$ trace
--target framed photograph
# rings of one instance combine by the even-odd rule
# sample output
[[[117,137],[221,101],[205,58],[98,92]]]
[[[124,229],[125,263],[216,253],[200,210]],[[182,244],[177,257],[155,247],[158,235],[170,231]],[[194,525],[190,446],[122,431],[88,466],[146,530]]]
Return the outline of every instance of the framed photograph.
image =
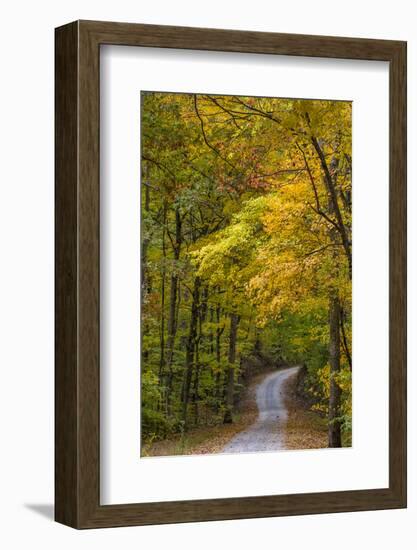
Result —
[[[85,21],[76,21],[56,29],[56,520],[77,529],[398,508],[406,507],[406,42]]]

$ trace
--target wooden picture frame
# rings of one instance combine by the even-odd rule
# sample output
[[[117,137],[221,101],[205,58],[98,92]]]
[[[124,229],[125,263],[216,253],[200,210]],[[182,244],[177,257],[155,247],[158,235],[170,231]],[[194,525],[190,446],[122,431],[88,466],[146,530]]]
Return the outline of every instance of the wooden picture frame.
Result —
[[[55,479],[56,485],[55,520],[78,529],[183,522],[400,508],[406,507],[406,42],[253,32],[87,21],[77,21],[56,29],[56,323]],[[100,401],[99,308],[99,66],[100,46],[106,44],[282,55],[381,61],[389,62],[390,99],[389,222],[390,231],[389,256],[389,488],[317,493],[116,505],[100,505],[99,490]]]

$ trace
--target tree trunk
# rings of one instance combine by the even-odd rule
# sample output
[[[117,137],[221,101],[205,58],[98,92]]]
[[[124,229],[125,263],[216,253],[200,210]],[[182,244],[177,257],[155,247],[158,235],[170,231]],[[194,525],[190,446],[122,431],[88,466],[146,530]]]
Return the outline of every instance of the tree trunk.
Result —
[[[150,236],[144,236],[142,231],[141,256],[141,263],[140,267],[141,277],[141,286],[140,290],[141,298],[141,307],[143,313],[143,308],[148,298],[148,295],[150,291],[150,283],[148,278],[147,261],[148,249],[150,241]],[[144,175],[143,184],[145,187],[145,191],[144,210],[147,214],[150,210],[150,189],[148,184],[149,168],[146,166]],[[142,350],[142,358],[144,362],[147,362],[149,353],[148,350]],[[143,333],[148,331],[148,327],[146,322],[143,323]]]
[[[236,351],[237,330],[240,318],[236,313],[232,313],[230,317],[230,326],[229,349],[228,358],[229,366],[227,371],[226,388],[226,408],[224,418],[224,423],[232,423],[233,419],[232,415],[234,404],[234,379],[235,373]]]
[[[162,264],[161,283],[161,312],[160,335],[160,351],[159,374],[159,378],[160,384],[163,379],[164,375],[165,359],[165,294],[166,272],[166,252],[165,235],[166,231],[165,227],[166,221],[166,206],[164,203],[163,220],[162,243],[162,258],[163,266]]]
[[[169,403],[173,380],[173,372],[172,368],[174,352],[175,341],[177,329],[177,305],[179,278],[176,271],[177,267],[176,263],[177,263],[180,257],[182,238],[182,223],[179,211],[177,208],[175,214],[175,221],[176,235],[175,242],[173,246],[174,258],[175,262],[174,267],[174,271],[171,275],[170,282],[170,301],[168,323],[167,354],[166,363],[168,372],[166,388],[167,396],[167,407],[169,410]]]
[[[210,329],[208,337],[209,337],[209,341],[210,353],[212,356],[214,353],[214,347],[213,328],[212,330],[214,319],[214,310],[212,306],[210,308]]]
[[[202,299],[199,305],[198,326],[198,333],[195,342],[195,368],[193,390],[194,419],[195,426],[199,424],[199,398],[200,366],[200,358],[199,353],[200,349],[200,345],[203,345],[203,324],[206,319],[208,291],[206,286],[202,291]]]
[[[199,378],[200,374],[199,351],[199,345],[198,340],[195,345],[195,370],[194,374],[193,395],[194,417],[194,423],[197,427],[199,423]]]
[[[335,379],[340,370],[340,305],[339,298],[335,290],[330,296],[329,311],[329,326],[330,330],[329,347],[330,383],[329,408],[328,419],[328,437],[329,447],[342,447],[341,437],[340,406],[341,390]]]
[[[216,333],[215,343],[216,365],[215,386],[214,391],[215,403],[215,410],[217,414],[220,404],[222,392],[221,360],[221,336],[224,331],[224,327],[220,327],[221,309],[219,305],[217,305],[216,310],[216,320],[217,324]]]
[[[335,214],[337,222],[337,227],[348,262],[350,280],[352,277],[352,261],[351,240],[348,234],[347,229],[342,216],[337,199],[337,194],[335,186],[327,164],[325,156],[316,137],[312,136],[311,139],[313,145],[320,160],[324,175],[324,182],[328,193],[331,206],[331,212]]]
[[[146,300],[146,296],[150,291],[150,282],[148,276],[147,265],[147,261],[148,249],[150,241],[150,237],[149,236],[142,238],[141,265],[141,287],[142,301]],[[144,176],[145,195],[144,206],[144,211],[148,213],[150,210],[150,189],[148,180],[149,178],[149,170],[150,169],[146,168]]]
[[[340,370],[341,341],[340,336],[341,309],[339,296],[337,288],[331,288],[329,295],[329,365],[330,369],[329,376],[329,401],[328,424],[328,443],[329,447],[342,447],[341,436],[340,408],[341,396],[341,389],[335,380]],[[326,174],[324,179],[327,184],[329,204],[329,212],[332,214],[337,213],[338,209],[337,198],[333,188],[330,175],[328,171],[326,162],[323,155],[322,164]],[[336,281],[339,268],[337,254],[333,252],[333,270]],[[338,231],[336,227],[331,227],[329,234],[331,242],[338,243],[337,235]],[[339,210],[339,215],[337,215],[338,222],[342,227],[343,223],[341,220]],[[315,139],[320,157],[321,150],[316,139]],[[349,272],[351,277],[351,257],[350,255],[349,268]]]
[[[352,359],[348,341],[346,334],[345,327],[345,315],[346,315],[343,307],[341,305],[340,314],[340,326],[341,330],[342,338],[343,349],[347,360],[348,362],[350,371],[352,371]]]
[[[183,384],[182,401],[182,419],[184,423],[184,428],[187,428],[187,413],[193,369],[193,362],[197,332],[197,328],[199,307],[200,278],[196,277],[194,282],[194,286],[192,298],[191,316],[190,319],[189,332],[186,344],[186,353]]]

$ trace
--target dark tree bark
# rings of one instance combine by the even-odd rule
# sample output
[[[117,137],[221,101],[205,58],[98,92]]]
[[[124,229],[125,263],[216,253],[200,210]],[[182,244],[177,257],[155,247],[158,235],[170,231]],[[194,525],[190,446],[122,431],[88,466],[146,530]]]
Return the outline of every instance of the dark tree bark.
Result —
[[[352,362],[351,353],[349,347],[349,342],[348,344],[345,328],[345,312],[343,308],[344,307],[341,307],[340,316],[340,326],[341,330],[342,338],[343,349],[347,360],[349,365],[350,371],[352,371]]]
[[[162,258],[163,266],[162,264],[161,283],[161,312],[160,335],[160,351],[159,374],[160,384],[163,379],[165,372],[165,295],[166,273],[166,245],[165,241],[166,235],[166,204],[164,204],[163,217],[162,244]]]
[[[199,344],[200,343],[196,342],[195,349],[195,367],[194,372],[193,393],[193,397],[192,397],[194,413],[194,424],[197,426],[199,423],[199,383],[200,373],[199,350]]]
[[[146,300],[146,296],[150,290],[150,282],[148,277],[147,266],[147,259],[148,249],[150,241],[150,237],[148,236],[142,239],[141,266],[141,279],[142,283],[141,287],[142,301]],[[149,213],[150,209],[150,188],[148,180],[149,176],[149,169],[150,168],[146,167],[144,177],[145,180],[143,184],[145,188],[144,211]]]
[[[170,301],[168,322],[167,355],[166,363],[168,371],[167,378],[167,398],[169,402],[172,387],[173,377],[173,372],[172,368],[175,342],[177,330],[177,319],[178,297],[179,277],[177,271],[177,267],[176,264],[170,278]],[[175,241],[170,237],[173,248],[174,259],[177,263],[180,257],[182,241],[182,221],[178,207],[175,211]]]
[[[229,347],[228,358],[229,366],[227,371],[226,386],[226,408],[224,418],[224,423],[232,423],[233,419],[232,415],[234,404],[234,379],[235,373],[236,351],[237,331],[240,318],[235,312],[230,315],[230,326]]]
[[[203,346],[203,324],[206,319],[207,309],[208,290],[205,286],[202,291],[202,296],[201,303],[199,304],[198,327],[198,331],[195,343],[195,367],[193,389],[194,420],[195,425],[198,425],[199,421],[199,399],[200,367],[201,369],[199,350],[200,352],[200,346]]]
[[[328,429],[329,447],[342,447],[341,437],[340,406],[341,390],[335,379],[340,370],[340,303],[336,292],[332,292],[329,303],[329,326],[330,330],[329,347],[330,383],[329,408],[328,419]]]
[[[214,338],[213,331],[214,313],[214,309],[211,305],[209,309],[210,313],[210,317],[209,315],[210,323],[210,329],[208,337],[209,339],[209,344],[210,354],[213,355],[214,353]]]
[[[221,311],[221,310],[220,306],[216,306],[216,319],[217,323],[216,334],[216,360],[218,368],[220,368],[221,358],[221,338],[222,334],[224,331],[224,327],[220,327]]]
[[[346,227],[344,223],[340,208],[338,202],[336,188],[333,180],[322,149],[316,137],[312,136],[311,141],[319,159],[324,173],[324,180],[331,204],[331,208],[337,220],[337,227],[346,255],[348,262],[350,279],[352,277],[352,257],[351,244]]]
[[[147,262],[147,257],[150,240],[150,236],[148,235],[142,238],[141,249],[141,264],[140,268],[141,272],[141,286],[140,290],[141,298],[141,305],[142,309],[147,299],[150,290],[150,282],[148,277]],[[145,189],[144,211],[149,214],[150,208],[150,191],[148,179],[149,175],[149,169],[147,166],[145,169],[142,185],[144,185]],[[142,358],[144,362],[147,362],[149,357],[149,351],[142,348]],[[143,332],[148,331],[148,325],[145,320],[143,327]]]
[[[215,409],[217,413],[218,411],[222,394],[222,387],[221,364],[221,337],[224,331],[224,326],[220,328],[221,313],[221,309],[219,305],[216,308],[216,320],[217,324],[215,342],[216,363],[217,367],[215,378],[214,396],[216,400],[216,404]]]
[[[187,429],[187,416],[191,382],[193,371],[193,363],[196,340],[199,309],[200,282],[200,278],[196,277],[194,281],[194,285],[192,299],[192,303],[190,320],[189,331],[186,344],[186,353],[182,397],[182,419],[184,423],[184,428]]]
[[[341,308],[339,296],[337,288],[331,288],[329,296],[329,358],[330,374],[328,425],[328,441],[329,447],[342,447],[341,434],[340,410],[341,396],[341,389],[336,380],[337,376],[340,371],[341,340],[340,336]],[[330,191],[329,186],[327,186],[329,202],[329,212],[333,215],[338,209],[337,198],[335,194]],[[337,227],[333,226],[330,230],[330,239],[333,243],[337,243],[340,232]],[[336,253],[334,253],[334,275],[337,275],[339,267]],[[351,261],[349,265],[351,276]],[[339,216],[336,214],[338,221],[340,214],[339,210]],[[323,159],[322,164],[326,162]],[[330,179],[330,173],[327,174]]]

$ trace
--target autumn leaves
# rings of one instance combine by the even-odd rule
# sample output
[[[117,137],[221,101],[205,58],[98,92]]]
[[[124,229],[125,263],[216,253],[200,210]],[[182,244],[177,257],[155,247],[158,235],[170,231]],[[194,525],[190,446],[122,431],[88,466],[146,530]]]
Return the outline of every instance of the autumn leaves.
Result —
[[[142,383],[142,433],[145,440],[185,432],[191,427],[233,421],[234,408],[250,371],[250,357],[256,350],[275,363],[301,363],[308,366],[304,389],[312,394],[316,408],[328,416],[330,446],[349,444],[351,425],[351,184],[351,105],[347,102],[317,101],[182,94],[148,93],[142,95],[142,288]]]

